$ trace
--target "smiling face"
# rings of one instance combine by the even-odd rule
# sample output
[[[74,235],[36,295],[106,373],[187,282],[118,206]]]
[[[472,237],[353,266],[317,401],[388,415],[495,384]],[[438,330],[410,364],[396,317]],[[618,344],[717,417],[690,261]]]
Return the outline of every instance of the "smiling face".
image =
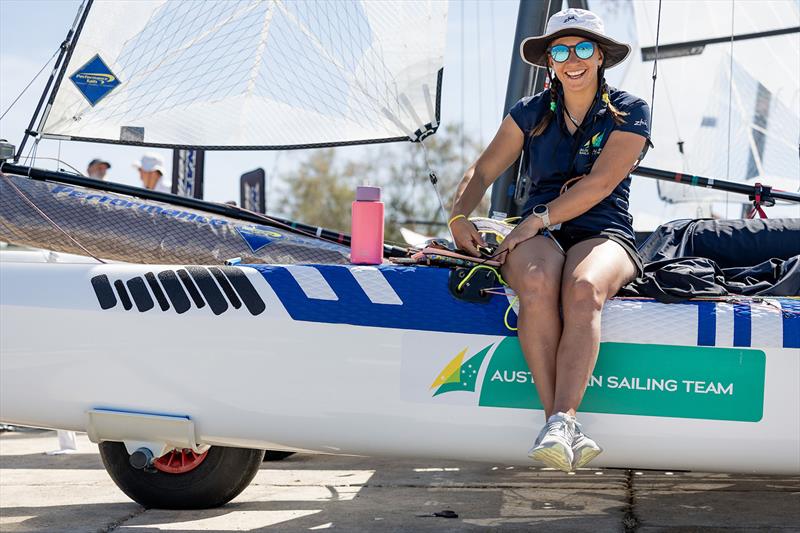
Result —
[[[595,42],[595,53],[587,59],[578,58],[574,50],[570,50],[569,58],[563,63],[554,62],[552,58],[548,53],[548,63],[563,86],[565,91],[577,92],[596,91],[598,84],[598,71],[603,61],[603,52]],[[560,44],[572,47],[588,39],[584,37],[566,36],[557,39],[550,43],[550,47]]]

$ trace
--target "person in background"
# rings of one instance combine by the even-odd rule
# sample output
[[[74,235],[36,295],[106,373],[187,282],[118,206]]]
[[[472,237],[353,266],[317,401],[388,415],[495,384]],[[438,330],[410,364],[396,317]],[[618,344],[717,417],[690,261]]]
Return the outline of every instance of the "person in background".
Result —
[[[163,160],[158,154],[150,153],[143,155],[140,161],[133,164],[139,171],[140,177],[144,188],[166,193],[171,193],[171,186],[163,182],[163,176],[165,172]]]
[[[104,180],[107,172],[111,167],[110,163],[104,160],[97,158],[91,160],[87,167],[87,175],[88,177],[100,180]]]

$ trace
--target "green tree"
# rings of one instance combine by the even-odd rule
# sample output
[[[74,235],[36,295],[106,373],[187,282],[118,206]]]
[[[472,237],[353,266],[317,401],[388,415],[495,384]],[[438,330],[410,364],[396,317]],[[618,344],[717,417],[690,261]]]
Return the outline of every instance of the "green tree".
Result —
[[[428,177],[430,170],[434,171],[438,179],[437,187],[444,203],[446,213],[450,212],[458,184],[468,166],[472,164],[481,151],[481,147],[468,136],[464,136],[464,149],[462,158],[460,126],[450,125],[424,140],[428,158],[426,162],[425,152],[419,143],[409,144],[401,148],[391,147],[383,150],[394,155],[382,158],[386,161],[387,173],[383,180],[384,196],[387,207],[386,239],[403,243],[399,227],[404,227],[423,234],[435,236],[446,236],[446,215],[442,213],[438,198]],[[489,202],[487,197],[475,210],[473,214],[483,216],[488,212]]]
[[[288,176],[284,176],[284,180],[288,185],[288,190],[284,200],[284,208],[288,213],[289,217],[297,221],[347,233],[350,231],[350,212],[359,173],[367,170],[357,163],[348,163],[341,169],[336,163],[336,150],[329,148],[312,151],[307,159],[301,162],[297,171]]]
[[[297,171],[282,177],[287,186],[284,203],[286,214],[294,220],[348,233],[350,229],[351,207],[357,185],[367,182],[382,187],[382,199],[386,206],[385,240],[394,243],[403,243],[400,226],[428,235],[446,235],[446,221],[442,215],[436,195],[428,179],[429,169],[422,146],[418,143],[405,143],[364,149],[364,157],[354,161],[339,162],[337,152],[333,149],[316,150],[300,163]],[[439,178],[438,187],[445,203],[445,209],[449,212],[457,186],[464,172],[481,151],[475,140],[465,137],[463,159],[461,151],[461,133],[458,125],[441,129],[424,141],[430,165]],[[483,216],[488,212],[488,195],[474,213]],[[411,221],[433,222],[431,224],[416,224]]]

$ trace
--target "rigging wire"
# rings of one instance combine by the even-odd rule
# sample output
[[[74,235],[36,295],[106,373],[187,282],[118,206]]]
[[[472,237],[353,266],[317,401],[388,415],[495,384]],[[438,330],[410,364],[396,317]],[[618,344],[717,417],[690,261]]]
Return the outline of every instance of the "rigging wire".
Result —
[[[465,31],[464,25],[465,21],[464,10],[464,4],[463,0],[460,4],[460,36],[461,66],[460,74],[461,78],[460,82],[461,100],[461,113],[460,117],[461,121],[460,134],[460,162],[463,167],[465,164],[465,141],[464,137],[465,123],[465,93],[464,89],[465,83],[465,39],[464,35]]]
[[[654,123],[654,101],[657,76],[657,70],[659,54],[659,48],[660,28],[661,20],[662,0],[659,0],[658,9],[656,34],[653,69],[652,74],[652,84],[650,108],[650,122],[652,126]]]
[[[57,56],[61,49],[60,45],[46,62],[39,71],[13,101],[5,111],[0,116],[0,120],[2,120],[24,94],[53,60]]]
[[[82,177],[88,177],[76,168],[65,161],[61,160],[60,158],[46,157],[38,157],[35,159],[41,160],[55,161],[60,164],[70,168],[76,174]],[[24,161],[28,159],[28,156],[22,159]]]
[[[490,15],[489,19],[490,23],[490,36],[492,65],[492,99],[495,114],[497,110],[496,107],[499,103],[497,96],[497,80],[500,79],[497,72],[497,63],[495,32],[494,1],[489,2],[490,11]],[[501,107],[500,112],[494,115],[493,119],[497,121],[499,116],[500,121],[503,119]]]
[[[481,2],[476,2],[476,18],[475,22],[476,26],[477,52],[476,56],[477,60],[477,75],[478,105],[479,143],[481,149],[483,149],[483,104],[482,88],[483,82],[483,78],[481,70],[481,54],[482,50],[481,43],[481,25],[480,8]]]
[[[438,177],[433,168],[430,161],[428,151],[423,139],[419,143],[423,151],[425,162],[428,168],[428,176],[436,194],[444,222],[448,221],[448,215],[440,192],[438,186]],[[455,244],[455,240],[450,227],[450,224],[447,224],[448,233],[452,242]]]
[[[731,133],[732,119],[733,78],[734,52],[734,41],[735,5],[734,0],[731,0],[731,4],[730,59],[728,107],[727,142],[726,173],[726,179],[730,180]],[[729,219],[729,193],[725,192],[725,218]]]

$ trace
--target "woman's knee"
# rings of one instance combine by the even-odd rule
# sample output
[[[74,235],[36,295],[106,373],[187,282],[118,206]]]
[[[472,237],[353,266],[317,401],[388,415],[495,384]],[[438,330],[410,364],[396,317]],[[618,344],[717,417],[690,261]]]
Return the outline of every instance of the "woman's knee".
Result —
[[[565,314],[600,312],[607,298],[607,288],[599,281],[590,277],[580,276],[567,280],[564,284],[562,294],[562,300],[565,310]]]
[[[508,265],[511,267],[505,272],[508,283],[516,293],[521,300],[534,299],[553,299],[557,300],[559,291],[559,272],[545,264],[541,263],[529,263],[525,265]]]

